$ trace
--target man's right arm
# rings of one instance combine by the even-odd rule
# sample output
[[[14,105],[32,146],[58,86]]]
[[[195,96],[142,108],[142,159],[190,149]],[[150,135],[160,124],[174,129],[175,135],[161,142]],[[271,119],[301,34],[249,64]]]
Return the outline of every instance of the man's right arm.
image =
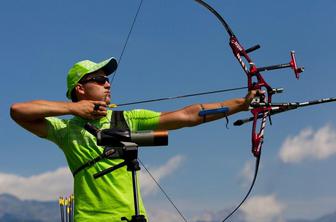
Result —
[[[98,101],[83,100],[78,102],[60,102],[41,100],[36,100],[28,102],[16,103],[11,106],[10,113],[11,117],[21,126],[27,130],[38,136],[43,137],[47,137],[48,133],[47,128],[47,124],[44,117],[58,116],[67,115],[74,115],[79,116],[86,119],[97,119],[106,116],[106,103]],[[95,104],[99,104],[99,111],[94,111]]]

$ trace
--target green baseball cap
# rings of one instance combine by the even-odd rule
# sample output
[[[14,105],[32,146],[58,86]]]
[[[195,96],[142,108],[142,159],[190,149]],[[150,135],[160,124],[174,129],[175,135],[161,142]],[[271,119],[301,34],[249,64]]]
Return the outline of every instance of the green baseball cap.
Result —
[[[66,94],[67,98],[71,99],[71,92],[75,87],[82,77],[86,75],[94,72],[99,70],[103,70],[107,76],[111,74],[116,70],[118,65],[116,59],[112,57],[99,63],[96,63],[89,60],[84,60],[77,63],[73,65],[73,66],[69,71],[67,77],[67,90]]]

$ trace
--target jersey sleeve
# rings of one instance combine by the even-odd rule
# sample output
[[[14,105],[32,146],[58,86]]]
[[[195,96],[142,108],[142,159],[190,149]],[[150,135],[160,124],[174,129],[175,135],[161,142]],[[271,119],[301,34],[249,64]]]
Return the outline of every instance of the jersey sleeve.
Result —
[[[66,142],[65,141],[65,137],[67,134],[67,120],[60,119],[55,117],[47,117],[46,119],[47,127],[47,131],[48,133],[46,139],[51,141],[58,145],[58,146],[62,147],[62,143]]]
[[[141,109],[135,109],[137,110],[124,111],[124,116],[132,132],[133,131],[154,130],[158,127],[161,113],[149,110]]]

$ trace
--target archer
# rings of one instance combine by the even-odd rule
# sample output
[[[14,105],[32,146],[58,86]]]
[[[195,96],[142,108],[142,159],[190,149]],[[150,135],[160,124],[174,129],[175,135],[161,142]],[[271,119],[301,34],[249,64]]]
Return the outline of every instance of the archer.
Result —
[[[117,69],[117,62],[113,57],[102,62],[97,63],[87,60],[76,63],[69,71],[67,77],[67,96],[71,101],[61,102],[42,100],[37,100],[12,104],[10,109],[11,117],[21,126],[35,135],[53,142],[63,151],[70,169],[74,176],[74,194],[76,202],[74,212],[75,221],[120,221],[120,217],[130,218],[133,212],[132,184],[130,178],[130,173],[124,168],[120,168],[112,174],[107,174],[97,181],[91,176],[99,170],[105,169],[112,165],[116,165],[123,160],[117,159],[104,159],[92,165],[87,163],[101,154],[103,148],[96,144],[96,139],[82,127],[88,122],[100,129],[110,128],[110,124],[115,112],[108,109],[111,101],[109,76]],[[117,124],[124,124],[133,132],[144,130],[172,130],[195,126],[231,115],[241,111],[247,111],[251,102],[257,95],[258,90],[252,90],[243,98],[236,98],[216,103],[198,104],[191,105],[175,111],[161,112],[140,109],[123,111]],[[226,106],[226,113],[221,112],[203,115],[199,113],[205,110],[215,110]],[[144,207],[140,196],[140,212],[146,216]],[[64,115],[73,115],[72,119],[60,119]]]

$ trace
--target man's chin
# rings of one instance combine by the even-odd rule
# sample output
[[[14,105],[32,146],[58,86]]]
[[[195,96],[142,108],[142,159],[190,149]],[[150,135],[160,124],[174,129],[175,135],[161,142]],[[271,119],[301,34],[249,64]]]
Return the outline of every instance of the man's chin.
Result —
[[[109,105],[111,101],[110,97],[106,97],[105,100],[106,104]]]

